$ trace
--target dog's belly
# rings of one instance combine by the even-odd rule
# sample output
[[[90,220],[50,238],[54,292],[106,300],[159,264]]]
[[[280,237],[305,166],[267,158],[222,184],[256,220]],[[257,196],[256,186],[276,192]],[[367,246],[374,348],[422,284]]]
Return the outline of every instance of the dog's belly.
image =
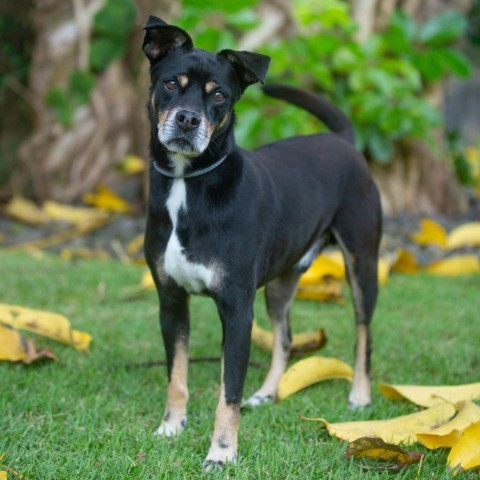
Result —
[[[172,222],[172,232],[168,242],[164,256],[163,267],[165,274],[190,293],[201,293],[212,289],[220,277],[220,270],[221,269],[189,261],[182,246],[176,231],[180,210],[187,211],[186,192],[186,187],[184,179],[176,179],[172,184],[169,196],[166,202],[166,206]]]

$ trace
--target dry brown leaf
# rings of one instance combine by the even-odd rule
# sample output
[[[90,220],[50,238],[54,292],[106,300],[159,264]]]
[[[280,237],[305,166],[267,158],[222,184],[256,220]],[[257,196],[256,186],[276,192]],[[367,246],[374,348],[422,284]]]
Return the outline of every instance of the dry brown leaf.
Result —
[[[443,448],[451,448],[458,440],[466,429],[471,425],[480,421],[480,406],[479,406],[472,402],[464,402],[456,416],[450,421],[438,428],[428,433],[417,433],[416,436],[419,441],[425,446],[430,449]]]
[[[480,421],[472,425],[464,431],[461,437],[453,446],[448,457],[447,462],[451,469],[455,470],[455,475],[461,470],[476,469],[480,468]]]
[[[447,236],[445,229],[435,221],[430,219],[423,219],[420,223],[420,227],[419,231],[413,233],[411,237],[413,241],[420,245],[429,245],[431,244],[438,245],[442,248],[446,246],[446,242]]]
[[[386,462],[390,462],[383,468],[398,471],[406,467],[419,462],[423,456],[420,452],[414,451],[407,451],[397,445],[384,442],[382,439],[375,437],[362,437],[349,443],[346,452],[346,459],[354,458],[358,459],[363,458],[374,460],[380,460]]]
[[[397,385],[379,384],[380,391],[386,398],[393,399],[399,399],[403,398],[408,400],[417,405],[425,407],[429,407],[446,402],[454,404],[465,401],[475,400],[480,398],[480,383],[476,383],[453,386],[429,386],[407,385]]]
[[[305,420],[321,422],[327,429],[330,434],[335,436],[342,440],[353,441],[362,437],[378,437],[388,443],[409,445],[416,442],[415,433],[420,432],[429,432],[450,420],[455,415],[455,408],[450,404],[444,403],[425,410],[412,414],[385,420],[362,421],[337,423],[330,423],[326,420],[322,418],[312,418],[300,417]]]

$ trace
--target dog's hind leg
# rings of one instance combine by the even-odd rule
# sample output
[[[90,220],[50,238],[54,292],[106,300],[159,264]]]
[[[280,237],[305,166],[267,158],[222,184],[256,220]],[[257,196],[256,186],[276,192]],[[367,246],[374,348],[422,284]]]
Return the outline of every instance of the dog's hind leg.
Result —
[[[274,337],[271,365],[268,373],[260,389],[244,402],[244,406],[256,406],[271,402],[275,400],[278,383],[285,370],[290,353],[291,339],[291,335],[289,323],[289,312],[299,278],[301,273],[293,271],[276,278],[265,286],[265,293],[267,310],[273,326],[273,339]]]
[[[369,372],[371,349],[370,326],[377,298],[378,290],[377,266],[378,260],[378,248],[380,236],[380,221],[378,217],[372,217],[372,223],[369,225],[367,220],[359,229],[352,228],[352,222],[347,228],[345,223],[332,230],[343,254],[354,307],[357,336],[355,348],[355,355],[354,376],[351,391],[349,397],[349,402],[352,407],[362,407],[371,403],[371,389]],[[358,217],[363,220],[357,220],[357,225],[366,218]]]
[[[164,413],[161,424],[154,434],[161,436],[172,436],[181,433],[186,426],[187,416],[188,389],[187,384],[188,360],[189,319],[188,302],[188,294],[182,289],[173,287],[161,289],[160,294],[160,322],[167,360],[168,382],[167,399]]]

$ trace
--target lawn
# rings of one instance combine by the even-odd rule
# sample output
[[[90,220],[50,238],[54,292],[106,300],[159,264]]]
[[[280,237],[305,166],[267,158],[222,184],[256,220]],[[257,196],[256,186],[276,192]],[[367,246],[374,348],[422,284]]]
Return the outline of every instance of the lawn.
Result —
[[[158,307],[155,292],[136,293],[132,287],[139,284],[142,267],[127,266],[112,260],[85,260],[70,262],[48,255],[36,256],[3,252],[0,256],[0,302],[51,310],[66,315],[76,328],[90,332],[94,341],[86,354],[47,340],[40,341],[55,350],[59,361],[29,367],[6,363],[0,364],[0,454],[7,454],[1,462],[29,479],[184,479],[207,478],[270,479],[301,479],[452,478],[446,467],[446,451],[428,451],[423,464],[395,474],[374,470],[364,471],[344,458],[346,444],[330,437],[318,424],[299,420],[298,415],[324,417],[331,422],[387,418],[417,411],[411,403],[386,401],[378,392],[379,382],[422,384],[459,384],[479,381],[480,361],[480,276],[444,278],[425,275],[393,276],[382,289],[373,325],[374,344],[373,367],[373,405],[359,412],[347,409],[348,383],[341,379],[319,384],[290,397],[281,403],[243,412],[240,430],[238,462],[212,474],[203,474],[202,463],[208,449],[219,388],[220,367],[218,363],[195,363],[190,366],[189,381],[190,395],[188,428],[181,437],[171,440],[154,438],[151,434],[158,426],[162,412],[166,382],[164,367],[128,368],[124,366],[164,358],[157,317]],[[326,330],[328,341],[320,354],[339,358],[352,364],[354,336],[351,304],[349,300],[342,304],[327,304],[299,301],[294,304],[292,324],[294,332],[321,327]],[[221,336],[220,323],[211,300],[193,297],[191,358],[218,355]],[[244,395],[249,395],[259,386],[267,369],[269,355],[253,346],[251,358],[264,366],[250,367]],[[259,293],[256,305],[256,317],[266,326],[263,297]],[[469,473],[457,478],[479,478]]]

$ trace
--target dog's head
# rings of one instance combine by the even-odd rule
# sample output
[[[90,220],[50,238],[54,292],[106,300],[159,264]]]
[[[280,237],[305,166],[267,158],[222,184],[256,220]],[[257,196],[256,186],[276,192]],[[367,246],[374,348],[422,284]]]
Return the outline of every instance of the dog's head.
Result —
[[[150,116],[159,142],[170,152],[185,158],[195,158],[204,152],[215,138],[226,132],[233,122],[232,117],[233,107],[247,86],[259,81],[263,83],[268,67],[270,59],[264,55],[242,51],[224,50],[214,53],[194,48],[192,40],[185,31],[175,26],[167,24],[159,18],[150,16],[144,28],[146,32],[143,44],[143,50],[150,62],[152,86],[149,107]]]

